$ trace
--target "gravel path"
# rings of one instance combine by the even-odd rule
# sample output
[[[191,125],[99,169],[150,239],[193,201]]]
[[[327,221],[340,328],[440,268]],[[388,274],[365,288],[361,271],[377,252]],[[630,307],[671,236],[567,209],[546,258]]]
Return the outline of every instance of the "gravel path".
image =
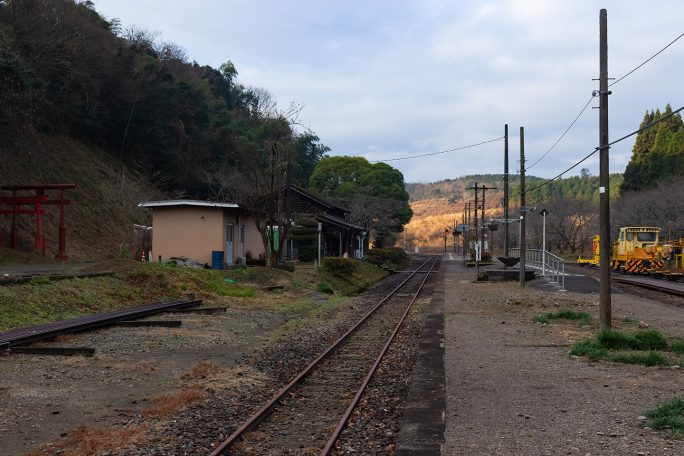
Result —
[[[682,393],[684,378],[682,370],[665,367],[649,367],[602,362],[593,363],[569,355],[569,346],[575,341],[591,336],[596,330],[596,326],[582,328],[572,323],[537,324],[530,320],[535,315],[565,308],[588,311],[597,319],[599,296],[557,292],[546,293],[513,283],[472,283],[473,271],[465,272],[457,262],[442,263],[446,269],[445,288],[445,356],[447,372],[446,442],[443,455],[684,455],[684,442],[646,428],[640,417],[649,409]],[[626,294],[613,294],[614,327],[620,327],[623,321],[635,321],[659,329],[672,338],[684,336],[684,313],[681,309]]]

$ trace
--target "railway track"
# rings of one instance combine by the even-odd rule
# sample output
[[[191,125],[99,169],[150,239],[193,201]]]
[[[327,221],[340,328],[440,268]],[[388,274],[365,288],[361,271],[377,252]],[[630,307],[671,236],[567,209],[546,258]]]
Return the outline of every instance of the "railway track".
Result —
[[[661,292],[680,297],[684,297],[684,284],[681,283],[664,281],[661,279],[656,279],[644,277],[630,276],[619,275],[613,274],[611,277],[613,282],[623,283],[647,289]]]
[[[673,296],[684,297],[684,283],[670,280],[666,278],[657,278],[640,275],[626,274],[613,271],[611,274],[611,281],[618,284],[621,283],[649,290],[668,294]],[[566,270],[591,276],[598,278],[599,272],[598,268],[582,267],[570,264],[566,266]]]
[[[329,454],[351,415],[372,376],[430,275],[425,273],[433,270],[438,263],[438,258],[429,258],[386,296],[364,317],[270,399],[263,407],[240,426],[211,452],[211,456],[231,455]]]

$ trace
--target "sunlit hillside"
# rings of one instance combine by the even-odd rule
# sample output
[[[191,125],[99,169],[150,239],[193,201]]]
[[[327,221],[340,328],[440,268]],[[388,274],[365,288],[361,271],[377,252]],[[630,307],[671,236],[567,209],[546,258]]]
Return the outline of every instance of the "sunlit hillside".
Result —
[[[448,227],[450,234],[453,227],[463,223],[464,201],[459,199],[450,204],[448,198],[438,198],[410,202],[414,214],[410,222],[404,228],[403,235],[399,241],[399,245],[410,250],[414,246],[424,247],[444,245],[444,230]],[[500,217],[501,211],[501,193],[487,194],[487,202],[485,210],[486,219],[488,220],[493,217]],[[447,242],[452,243],[451,233]]]

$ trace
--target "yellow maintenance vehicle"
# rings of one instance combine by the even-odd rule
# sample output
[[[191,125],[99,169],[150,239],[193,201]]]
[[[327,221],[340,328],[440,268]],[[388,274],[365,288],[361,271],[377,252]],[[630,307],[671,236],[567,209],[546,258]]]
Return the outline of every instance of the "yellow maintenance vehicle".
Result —
[[[599,239],[599,235],[595,235],[593,239],[592,247],[592,251],[593,255],[591,258],[583,258],[581,255],[576,261],[577,264],[583,266],[593,266],[598,267],[599,265],[600,244]]]
[[[672,246],[669,244],[660,244],[659,240],[660,228],[654,227],[621,227],[618,238],[614,243],[612,247],[611,258],[611,268],[616,271],[632,273],[648,273],[663,269],[664,265],[664,258],[669,257],[672,252]]]
[[[618,239],[612,244],[611,259],[610,265],[612,269],[620,272],[637,273],[653,273],[664,270],[665,260],[669,258],[675,249],[671,243],[661,243],[659,237],[661,228],[653,227],[622,227],[619,231]],[[593,254],[591,258],[578,257],[577,264],[584,266],[599,266],[600,244],[600,235],[594,235],[592,249]]]

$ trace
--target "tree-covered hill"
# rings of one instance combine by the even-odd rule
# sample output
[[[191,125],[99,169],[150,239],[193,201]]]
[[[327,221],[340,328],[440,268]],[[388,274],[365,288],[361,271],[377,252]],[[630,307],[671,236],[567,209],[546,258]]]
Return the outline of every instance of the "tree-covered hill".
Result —
[[[177,44],[156,42],[153,34],[134,28],[123,28],[117,20],[108,21],[96,11],[92,1],[58,0],[2,0],[0,4],[0,131],[4,136],[29,128],[48,134],[68,134],[103,149],[135,170],[154,179],[164,191],[198,197],[207,196],[209,189],[221,187],[221,177],[231,171],[252,172],[256,163],[268,167],[273,144],[278,143],[280,156],[287,158],[292,183],[305,185],[316,163],[328,150],[313,132],[299,132],[294,129],[298,107],[278,108],[267,90],[245,86],[238,81],[238,71],[229,60],[217,69],[191,61]]]
[[[547,179],[531,176],[526,176],[527,202],[532,203],[539,203],[561,199],[572,199],[598,201],[598,176],[591,176],[586,169],[580,175],[552,181],[547,183]],[[450,203],[473,199],[473,185],[477,182],[479,186],[483,185],[496,188],[498,193],[503,191],[503,175],[491,174],[471,175],[430,183],[407,183],[406,188],[412,202],[425,200],[445,198]],[[520,176],[515,174],[509,176],[509,193],[513,205],[520,192]],[[611,198],[617,197],[622,180],[622,174],[612,174],[610,178],[611,184]]]
[[[125,28],[116,20],[104,19],[89,0],[0,0],[0,185],[69,182],[79,185],[69,196],[74,203],[67,208],[68,249],[73,258],[92,259],[130,253],[136,237],[132,224],[147,224],[149,214],[136,207],[142,199],[170,197],[206,198],[236,201],[247,194],[262,191],[275,174],[290,183],[306,186],[315,166],[328,151],[314,132],[297,128],[298,106],[278,107],[267,90],[246,85],[238,80],[238,71],[228,59],[218,69],[191,61],[179,45],[157,41],[154,34],[135,28]],[[48,208],[44,221],[49,254],[54,253],[56,230],[54,208]],[[31,250],[35,222],[28,217],[20,217],[20,245]],[[0,220],[0,242],[8,240],[7,216]]]

